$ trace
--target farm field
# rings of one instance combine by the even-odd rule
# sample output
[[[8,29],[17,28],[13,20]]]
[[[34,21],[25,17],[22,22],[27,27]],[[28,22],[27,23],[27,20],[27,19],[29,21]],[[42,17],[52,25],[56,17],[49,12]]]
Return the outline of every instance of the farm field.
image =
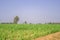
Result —
[[[36,38],[44,36],[50,34],[57,32],[60,32],[60,24],[0,24],[0,40],[34,40]]]

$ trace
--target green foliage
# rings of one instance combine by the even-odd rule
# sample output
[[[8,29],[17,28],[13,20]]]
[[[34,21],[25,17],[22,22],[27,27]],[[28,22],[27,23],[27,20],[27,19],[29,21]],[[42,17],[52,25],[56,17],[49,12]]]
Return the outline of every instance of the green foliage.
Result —
[[[60,31],[60,25],[58,24],[0,24],[0,40],[32,40],[38,37],[44,36],[49,34],[54,33]]]

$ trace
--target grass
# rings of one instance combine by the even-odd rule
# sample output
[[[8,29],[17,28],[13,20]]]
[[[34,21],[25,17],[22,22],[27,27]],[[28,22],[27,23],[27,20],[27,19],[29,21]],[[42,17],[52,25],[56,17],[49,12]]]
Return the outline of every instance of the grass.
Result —
[[[52,33],[59,32],[60,30],[60,25],[58,24],[0,24],[0,40],[32,40],[38,37],[44,36]]]

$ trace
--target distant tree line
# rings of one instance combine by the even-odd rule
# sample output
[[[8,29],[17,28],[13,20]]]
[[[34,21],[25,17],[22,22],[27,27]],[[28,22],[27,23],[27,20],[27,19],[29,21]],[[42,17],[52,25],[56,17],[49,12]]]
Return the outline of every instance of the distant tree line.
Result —
[[[0,24],[12,24],[14,23],[3,22]]]
[[[4,22],[0,23],[1,24],[17,24],[19,20],[19,17],[17,16],[15,16],[13,22]],[[27,21],[25,21],[24,24],[27,24]]]
[[[53,23],[51,22],[46,24],[60,24],[60,23],[55,22],[57,23],[53,22],[55,23]]]
[[[13,22],[4,22],[0,23],[1,24],[17,24],[19,20],[19,17],[17,16],[15,16]],[[47,24],[60,24],[60,23],[56,22],[52,22],[54,23],[50,22],[48,23],[44,23]],[[24,24],[27,24],[27,21],[25,21]],[[37,24],[42,24],[40,23],[39,23]],[[32,24],[31,22],[30,24]]]
[[[17,24],[19,20],[19,17],[17,16],[15,16],[13,22],[3,22],[0,24]]]

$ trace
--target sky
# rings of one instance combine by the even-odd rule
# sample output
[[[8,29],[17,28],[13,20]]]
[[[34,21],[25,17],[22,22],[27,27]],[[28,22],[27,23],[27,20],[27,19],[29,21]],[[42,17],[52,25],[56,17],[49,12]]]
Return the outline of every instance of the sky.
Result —
[[[24,23],[26,21],[29,23],[42,23],[55,22],[60,22],[60,0],[0,0],[0,22],[13,22],[15,16],[19,16],[19,20],[20,19],[18,23]]]

